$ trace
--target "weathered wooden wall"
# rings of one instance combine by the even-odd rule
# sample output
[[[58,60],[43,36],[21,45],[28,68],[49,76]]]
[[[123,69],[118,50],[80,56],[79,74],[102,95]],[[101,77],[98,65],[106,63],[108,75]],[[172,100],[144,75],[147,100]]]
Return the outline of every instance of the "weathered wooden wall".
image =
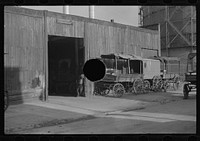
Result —
[[[86,57],[87,55],[86,60],[98,57],[100,57],[101,54],[116,53],[133,54],[144,57],[146,58],[151,56],[158,55],[158,52],[160,47],[159,40],[159,36],[158,32],[149,31],[149,32],[144,30],[135,28],[128,26],[123,26],[115,24],[115,23],[107,25],[101,23],[87,22],[85,24],[85,31]],[[93,86],[90,81],[87,81],[87,87],[86,89],[88,93],[92,94]]]
[[[133,29],[128,26],[121,27],[102,25],[103,24],[90,23],[86,23],[85,30],[85,38],[87,38],[87,46],[89,53],[89,58],[93,58],[98,57],[102,54],[111,53],[115,53],[134,54],[140,56],[142,56],[142,50],[144,50],[148,52],[147,50],[155,52],[157,55],[157,50],[159,50],[159,41],[158,43],[159,38],[158,33],[148,33],[138,30]],[[150,56],[146,53],[144,57],[148,57]]]
[[[32,10],[24,8],[9,8],[11,7],[5,9],[5,43],[4,47],[5,51],[9,53],[5,60],[5,67],[16,67],[19,72],[19,78],[10,77],[10,79],[5,79],[8,81],[12,81],[12,83],[8,83],[13,90],[23,91],[24,90],[31,89],[31,83],[35,76],[37,71],[41,74],[48,74],[47,69],[48,58],[45,54],[47,55],[48,47],[47,48],[48,35],[55,35],[60,36],[80,38],[84,38],[85,54],[85,61],[86,61],[92,58],[100,57],[101,54],[114,53],[134,54],[139,56],[148,57],[148,55],[153,55],[157,54],[157,50],[160,50],[159,35],[157,31],[154,31],[135,27],[93,19],[90,19],[82,17],[46,11],[42,11]],[[92,85],[90,81],[86,79],[86,96],[91,95]],[[22,84],[16,86],[15,82]],[[46,81],[48,83],[48,77]]]
[[[67,16],[66,15],[52,12],[48,12],[47,15],[47,31],[48,35],[53,35],[69,37],[84,38],[84,22],[82,21],[74,20],[74,19]]]
[[[27,97],[31,97],[35,95],[28,95],[28,92],[36,90],[33,81],[39,74],[44,74],[43,65],[43,26],[44,26],[42,13],[38,12],[33,13],[22,9],[16,9],[5,7],[4,22],[4,53],[8,53],[4,57],[4,63],[5,83],[5,87],[9,92],[11,100],[22,100]]]

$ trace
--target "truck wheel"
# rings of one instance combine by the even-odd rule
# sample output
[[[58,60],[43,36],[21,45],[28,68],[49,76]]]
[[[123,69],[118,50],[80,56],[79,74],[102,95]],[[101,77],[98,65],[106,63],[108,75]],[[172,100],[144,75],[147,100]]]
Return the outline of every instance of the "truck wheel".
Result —
[[[113,87],[114,96],[116,97],[120,97],[125,93],[125,89],[123,85],[120,83],[116,83]]]
[[[184,85],[183,92],[184,95],[184,99],[188,99],[189,92],[187,88],[187,85]]]
[[[184,93],[184,99],[188,99],[188,96],[189,92],[187,91],[182,92]]]

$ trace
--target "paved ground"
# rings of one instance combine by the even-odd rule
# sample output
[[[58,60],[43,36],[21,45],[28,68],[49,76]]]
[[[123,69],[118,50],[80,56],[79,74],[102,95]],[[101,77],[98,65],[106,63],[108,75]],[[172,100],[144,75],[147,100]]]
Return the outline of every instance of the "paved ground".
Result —
[[[130,107],[132,109],[139,109],[144,106],[146,102],[141,102],[141,101],[122,99],[113,98],[99,97],[101,96],[89,98],[81,97],[55,97],[57,96],[52,97],[50,96],[48,102],[34,101],[29,101],[23,104],[9,106],[5,113],[5,133],[14,133],[23,131],[28,129],[37,128],[67,123],[76,121],[81,120],[89,119],[95,117],[92,115],[97,115],[101,114],[105,112],[115,111],[125,109]]]
[[[33,101],[18,105],[10,106],[5,113],[5,132],[8,134],[17,133],[121,133],[125,133],[150,132],[148,131],[157,132],[159,131],[164,132],[178,132],[191,133],[195,132],[196,126],[195,127],[196,119],[196,94],[191,94],[188,100],[183,100],[182,91],[171,91],[171,93],[152,93],[137,95],[124,95],[123,97],[119,98],[104,97],[96,96],[88,98],[80,97],[50,97],[48,102]],[[170,130],[172,124],[177,126]],[[163,124],[163,128],[157,126]],[[138,127],[136,128],[130,128],[132,127]]]
[[[31,134],[29,133],[38,134],[95,134],[126,134],[149,133],[196,133],[196,115],[195,102],[195,98],[189,100],[185,100],[175,101],[164,104],[153,105],[144,109],[140,110],[132,111],[119,111],[111,112],[104,114],[97,115],[93,118],[78,121],[69,123],[45,127],[41,128],[37,128],[24,131],[20,131],[16,133],[20,133]],[[182,110],[182,105],[188,105],[184,107],[183,106],[184,110]],[[176,108],[172,107],[175,106]]]

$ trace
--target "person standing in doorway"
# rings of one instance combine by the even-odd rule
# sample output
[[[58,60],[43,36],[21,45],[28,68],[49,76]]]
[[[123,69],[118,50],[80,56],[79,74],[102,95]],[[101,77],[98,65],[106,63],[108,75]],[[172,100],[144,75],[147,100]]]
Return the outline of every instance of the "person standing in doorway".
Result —
[[[77,94],[77,96],[84,96],[84,74],[81,74],[78,81]]]

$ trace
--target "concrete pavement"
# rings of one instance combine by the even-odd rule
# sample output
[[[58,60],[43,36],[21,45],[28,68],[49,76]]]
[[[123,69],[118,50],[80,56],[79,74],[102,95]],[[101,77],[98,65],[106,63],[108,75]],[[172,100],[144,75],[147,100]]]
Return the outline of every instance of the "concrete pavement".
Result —
[[[151,105],[154,102],[159,102],[165,100],[169,100],[167,101],[173,100],[172,101],[178,97],[172,95],[177,93],[179,91],[172,91],[171,90],[172,94],[168,93],[154,93],[132,96],[134,95],[125,95],[120,98],[105,97],[97,96],[93,96],[88,98],[84,97],[69,97],[49,96],[48,102],[36,101],[28,101],[22,104],[18,105],[11,105],[5,113],[5,129],[6,133],[13,133],[24,130],[33,128],[37,128],[59,124],[69,123],[80,120],[85,120],[93,118],[97,115],[105,115],[110,112],[127,111],[131,111],[136,110],[143,109],[147,106]],[[178,98],[179,99],[182,99],[182,92]],[[180,94],[180,89],[179,92]]]
[[[25,130],[34,128],[38,128],[55,125],[60,124],[66,124],[66,123],[94,118],[95,115],[104,114],[105,112],[109,112],[116,111],[129,108],[134,110],[135,109],[145,108],[145,102],[134,100],[130,100],[114,98],[95,96],[91,98],[79,97],[64,97],[50,96],[48,102],[44,102],[37,100],[24,102],[23,104],[15,105],[11,105],[6,111],[4,116],[5,120],[5,133],[10,134]]]
[[[6,111],[4,115],[4,130],[6,134],[11,134],[16,132],[34,128],[38,128],[55,125],[68,123],[71,122],[88,119],[94,118],[93,116],[79,113],[61,110],[48,108],[39,106],[36,106],[24,104],[21,104],[17,105],[11,105]]]

